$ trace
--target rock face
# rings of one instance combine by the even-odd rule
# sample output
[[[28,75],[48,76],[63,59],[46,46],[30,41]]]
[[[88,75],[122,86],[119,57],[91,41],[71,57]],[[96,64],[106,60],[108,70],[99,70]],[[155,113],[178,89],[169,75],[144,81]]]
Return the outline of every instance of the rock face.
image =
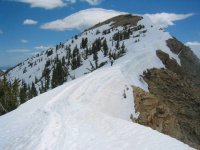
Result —
[[[200,66],[199,60],[193,53],[190,49],[175,39],[171,39],[166,42],[172,52],[178,54],[181,61],[181,66],[179,66],[175,59],[170,59],[169,55],[165,53],[161,50],[157,50],[156,53],[167,69],[157,69],[153,68],[148,70],[143,73],[143,78],[146,82],[149,88],[149,92],[146,92],[141,89],[137,87],[133,87],[133,91],[136,105],[136,110],[140,113],[139,117],[136,122],[150,127],[165,134],[169,135],[195,148],[200,149],[200,90],[199,86],[200,80],[199,72]]]
[[[182,75],[183,75],[191,79],[195,85],[199,87],[200,89],[200,60],[198,58],[189,47],[186,46],[176,39],[174,38],[175,39],[170,39],[166,41],[167,43],[167,45],[173,53],[178,54],[179,58],[181,62]]]
[[[200,149],[200,91],[191,85],[190,81],[185,80],[175,73],[167,69],[166,70],[158,69],[151,69],[144,73],[144,80],[148,83],[149,87],[149,92],[151,93],[146,92],[141,89],[137,87],[133,88],[136,106],[136,110],[140,113],[138,120],[135,122],[145,125],[176,138],[188,144],[193,147]]]

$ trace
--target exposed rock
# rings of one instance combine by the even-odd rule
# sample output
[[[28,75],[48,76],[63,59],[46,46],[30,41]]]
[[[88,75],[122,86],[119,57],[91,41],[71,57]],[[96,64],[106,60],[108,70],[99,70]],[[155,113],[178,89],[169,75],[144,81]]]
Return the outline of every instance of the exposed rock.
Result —
[[[144,73],[144,80],[148,83],[149,89],[149,93],[144,91],[137,87],[133,87],[134,94],[136,106],[136,110],[140,113],[139,117],[136,122],[150,127],[165,134],[167,134],[184,142],[188,144],[193,147],[200,149],[200,90],[192,85],[190,81],[173,72],[168,69],[150,69]]]
[[[169,109],[164,103],[160,102],[159,97],[156,96],[147,92],[146,92],[138,87],[133,87],[134,94],[135,100],[136,105],[135,103],[136,110],[140,112],[139,118],[135,121],[137,122],[144,125],[148,126],[160,132],[171,135],[174,131],[170,129],[174,129],[175,126],[178,125],[175,118],[172,113]]]
[[[137,87],[133,87],[134,95],[136,106],[136,110],[140,113],[139,117],[136,122],[150,127],[165,134],[167,134],[184,142],[195,148],[200,149],[200,61],[197,57],[191,50],[191,49],[175,39],[170,39],[166,41],[168,46],[173,53],[177,54],[180,59],[181,65],[178,64],[175,59],[171,59],[168,54],[161,50],[157,50],[156,54],[161,61],[165,65],[166,69],[162,68],[163,69],[149,69],[143,73],[143,78],[146,82],[148,84],[149,92],[146,92],[141,89]]]
[[[169,54],[166,53],[161,50],[158,50],[157,49],[156,54],[158,57],[166,67],[167,68],[170,70],[171,70],[176,73],[181,74],[182,74],[182,70],[180,66],[178,64],[175,59],[170,59]]]
[[[126,14],[124,15],[120,15],[107,20],[94,26],[93,27],[88,29],[89,30],[99,27],[105,24],[109,24],[109,23],[113,22],[112,25],[113,28],[120,26],[123,26],[128,24],[132,26],[137,26],[138,20],[139,22],[142,18],[141,16],[137,16],[130,14]]]
[[[174,38],[175,39],[170,39],[166,41],[167,43],[167,45],[173,53],[178,54],[178,56],[180,59],[181,63],[181,67],[182,71],[181,74],[184,73],[184,75],[191,79],[196,86],[200,87],[200,60],[198,58],[189,47],[186,46],[176,39]]]

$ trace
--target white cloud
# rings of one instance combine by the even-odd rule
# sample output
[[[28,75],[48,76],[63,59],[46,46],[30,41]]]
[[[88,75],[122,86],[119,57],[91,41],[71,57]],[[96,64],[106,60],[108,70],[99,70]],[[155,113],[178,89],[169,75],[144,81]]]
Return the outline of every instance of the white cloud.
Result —
[[[185,45],[189,46],[198,57],[200,60],[200,42],[194,41],[192,42],[186,42]]]
[[[27,44],[25,43],[28,43],[28,40],[23,39],[22,38],[21,43]]]
[[[44,50],[46,50],[51,47],[47,46],[44,46],[40,45],[42,46],[38,46],[33,49],[41,51]]]
[[[14,1],[25,3],[30,4],[30,6],[34,8],[34,7],[38,7],[46,9],[53,9],[59,7],[63,7],[67,5],[67,3],[75,3],[78,1],[76,0],[16,0]],[[80,1],[89,3],[91,5],[97,5],[103,1],[101,0],[80,0]]]
[[[67,30],[74,29],[82,30],[90,27],[98,23],[106,20],[115,16],[121,15],[126,13],[117,11],[112,10],[108,10],[99,8],[91,8],[93,9],[88,9],[80,11],[64,18],[65,19],[60,19],[50,22],[46,23],[41,26],[42,29],[48,29],[52,30],[63,31]]]
[[[195,41],[193,42],[186,42],[185,44],[188,46],[200,46],[200,42]]]
[[[87,2],[91,5],[97,5],[103,1],[101,0],[82,0],[80,1]]]
[[[30,19],[25,19],[27,20],[24,20],[23,24],[26,25],[36,25],[38,22],[34,20]]]
[[[64,0],[15,0],[18,2],[26,3],[31,5],[31,7],[38,7],[46,9],[53,9],[57,7],[62,7],[66,5],[63,1]]]
[[[12,50],[7,50],[7,52],[12,53],[24,53],[32,51],[28,49],[10,49]]]
[[[3,34],[3,32],[0,28],[0,34]]]
[[[148,16],[151,20],[152,22],[161,26],[162,27],[166,27],[170,25],[174,25],[174,21],[182,20],[194,15],[193,13],[185,14],[180,14],[170,13],[166,13],[162,12],[164,13],[149,14],[145,14],[145,16]]]

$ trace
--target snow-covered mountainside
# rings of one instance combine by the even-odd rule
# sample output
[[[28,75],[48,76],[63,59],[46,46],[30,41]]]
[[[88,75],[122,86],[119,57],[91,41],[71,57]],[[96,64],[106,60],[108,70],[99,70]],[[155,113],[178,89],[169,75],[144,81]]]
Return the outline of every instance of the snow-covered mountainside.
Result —
[[[60,43],[55,47],[47,50],[33,57],[26,60],[7,72],[7,78],[12,82],[17,78],[22,85],[24,82],[30,85],[34,82],[38,92],[43,93],[21,105],[15,110],[0,117],[0,149],[7,150],[35,150],[67,150],[86,150],[111,150],[130,150],[134,149],[139,150],[147,149],[158,150],[179,150],[194,149],[187,145],[173,138],[158,132],[152,129],[132,122],[141,114],[135,108],[132,86],[139,87],[145,91],[149,90],[147,85],[142,76],[144,71],[153,68],[164,68],[166,67],[162,61],[157,55],[157,50],[162,50],[163,53],[167,53],[169,58],[181,66],[181,61],[179,57],[180,53],[173,53],[167,45],[166,41],[173,37],[161,28],[152,23],[146,16],[138,16],[124,15],[110,19],[91,28],[76,36],[64,43]],[[47,90],[56,87],[64,82],[64,84],[43,94]]]
[[[169,33],[165,32],[159,27],[153,24],[148,18],[144,16],[143,19],[139,16],[135,16],[125,15],[126,17],[122,16],[122,18],[114,17],[116,18],[95,26],[89,30],[87,30],[79,35],[74,36],[73,38],[64,43],[61,43],[52,48],[49,49],[34,56],[19,64],[12,69],[8,71],[7,78],[12,82],[16,79],[20,81],[20,85],[24,82],[30,85],[33,82],[38,90],[38,92],[42,93],[40,89],[44,86],[47,81],[46,76],[49,76],[48,86],[47,89],[52,88],[52,82],[53,70],[54,70],[58,60],[62,61],[62,65],[66,73],[63,80],[67,81],[71,81],[72,79],[77,78],[92,71],[93,70],[100,67],[104,65],[110,65],[110,61],[109,56],[112,56],[115,60],[123,56],[123,69],[128,70],[128,72],[123,73],[131,80],[133,84],[147,89],[142,81],[141,83],[139,76],[142,72],[148,68],[157,67],[164,67],[160,60],[157,57],[155,53],[156,50],[161,49],[168,53],[172,57],[176,59],[179,62],[177,55],[173,54],[166,45],[166,39],[172,38]],[[103,45],[103,40],[107,40],[106,41],[108,49],[106,53],[103,46]],[[77,61],[73,67],[73,63],[74,59],[78,61],[80,58],[80,63],[76,65]],[[100,45],[100,48],[95,49],[93,45]],[[95,59],[94,52],[96,50],[97,59]],[[130,61],[133,61],[133,65],[129,65]],[[124,51],[123,48],[123,43],[124,45]],[[121,22],[118,20],[122,20]],[[78,49],[77,51],[76,46]]]
[[[7,150],[48,150],[99,150],[130,150],[134,149],[139,150],[147,149],[158,150],[179,150],[186,150],[193,149],[188,146],[175,139],[144,126],[131,122],[130,116],[137,117],[138,114],[134,112],[133,96],[129,81],[124,75],[121,69],[122,61],[119,60],[113,67],[109,66],[99,69],[85,76],[70,82],[38,96],[23,104],[17,109],[5,115],[0,117],[0,149]]]

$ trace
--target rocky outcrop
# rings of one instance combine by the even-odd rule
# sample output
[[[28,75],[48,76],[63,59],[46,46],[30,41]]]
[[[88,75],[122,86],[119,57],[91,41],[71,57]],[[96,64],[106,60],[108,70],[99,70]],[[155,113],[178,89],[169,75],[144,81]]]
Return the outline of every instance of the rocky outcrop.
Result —
[[[99,27],[103,25],[108,24],[112,22],[112,25],[110,25],[114,28],[119,27],[117,26],[121,26],[128,25],[128,24],[132,26],[137,26],[138,21],[140,21],[143,17],[130,14],[126,14],[124,15],[120,15],[107,20],[101,23],[97,24],[91,28],[87,29],[89,30]]]
[[[149,92],[146,92],[141,89],[137,87],[133,88],[136,106],[136,110],[140,113],[139,117],[136,122],[150,127],[165,134],[167,134],[180,140],[188,144],[193,147],[200,149],[200,91],[196,87],[192,86],[191,81],[185,79],[181,77],[177,74],[173,72],[168,69],[150,69],[144,73],[144,80],[148,83],[149,87]]]
[[[200,88],[200,60],[198,58],[189,47],[186,46],[176,39],[174,37],[173,39],[169,39],[165,42],[167,42],[167,45],[173,53],[178,54],[179,60],[180,58],[182,72],[181,73],[181,74],[186,76],[192,80],[194,84]]]
[[[180,66],[178,64],[175,59],[170,59],[169,54],[166,53],[161,50],[157,50],[156,53],[156,54],[158,57],[162,62],[165,66],[165,67],[174,72],[180,74],[182,74],[182,70]]]
[[[161,50],[157,50],[156,54],[165,66],[167,68],[157,69],[154,68],[146,70],[143,74],[143,78],[148,85],[149,92],[145,92],[145,91],[137,87],[133,87],[133,92],[135,100],[135,105],[136,109],[140,114],[137,120],[133,120],[139,123],[150,127],[158,131],[171,136],[195,148],[200,149],[200,61],[191,50],[176,39],[167,39],[167,44],[170,49],[173,53],[177,54],[180,60],[181,65],[178,64],[175,59],[172,58],[166,53]]]
[[[174,131],[177,128],[173,128],[178,125],[175,118],[168,108],[164,103],[160,102],[159,97],[156,96],[148,92],[146,92],[138,87],[133,87],[134,94],[135,100],[135,106],[136,110],[140,112],[139,118],[136,121],[136,122],[146,126],[148,126],[158,131],[169,135],[173,135],[176,131]],[[175,129],[174,130],[171,130],[171,129]]]

